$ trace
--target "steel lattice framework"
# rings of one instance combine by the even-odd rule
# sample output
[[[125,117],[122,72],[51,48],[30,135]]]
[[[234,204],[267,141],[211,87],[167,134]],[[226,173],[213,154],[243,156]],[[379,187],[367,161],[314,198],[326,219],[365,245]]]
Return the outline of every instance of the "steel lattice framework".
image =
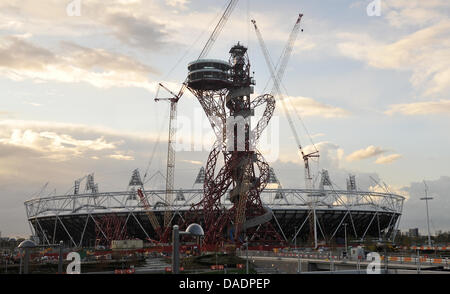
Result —
[[[124,240],[128,239],[127,232],[124,228],[126,225],[126,221],[125,217],[121,216],[117,216],[116,214],[110,214],[102,216],[96,219],[97,224],[96,229],[96,239],[95,243],[96,247],[100,245],[110,246],[112,240]]]
[[[266,186],[269,178],[269,166],[261,154],[256,148],[256,144],[263,131],[268,124],[275,108],[275,100],[273,96],[268,94],[262,95],[252,99],[253,87],[254,82],[250,74],[250,64],[247,53],[247,48],[238,43],[230,49],[230,58],[228,63],[211,60],[198,60],[190,64],[188,68],[190,72],[187,81],[188,88],[197,98],[209,120],[217,138],[208,157],[205,170],[204,197],[201,202],[191,208],[194,214],[203,214],[206,228],[204,243],[209,244],[218,244],[222,242],[243,242],[246,237],[251,237],[250,241],[263,243],[274,242],[282,243],[282,238],[268,221],[271,217],[269,211],[262,205],[260,194]],[[265,109],[255,128],[251,129],[250,118],[254,113],[256,108],[265,105]],[[230,187],[229,198],[234,205],[230,208],[226,208],[220,200]],[[221,153],[223,157],[223,164],[219,169],[218,160]]]
[[[355,240],[362,241],[369,237],[393,241],[402,212],[404,197],[388,193],[331,190],[279,189],[264,189],[260,194],[262,205],[268,208],[272,216],[270,222],[278,234],[282,236],[284,242],[289,243],[295,239],[307,241],[309,230],[307,223],[312,198],[315,203],[320,239],[329,243],[344,236],[344,224],[348,224],[348,235]],[[147,212],[138,196],[136,191],[96,193],[44,197],[25,201],[27,218],[34,234],[38,236],[42,244],[53,244],[61,239],[71,247],[94,246],[98,232],[107,238],[108,234],[100,222],[104,216],[120,217],[123,221],[118,222],[121,230],[110,228],[117,234],[126,234],[130,238],[157,239],[158,235],[154,230],[147,216]],[[145,198],[151,206],[155,217],[162,221],[166,210],[170,210],[174,222],[180,223],[191,217],[191,206],[202,201],[204,191],[200,189],[178,190],[186,200],[176,201],[170,206],[165,203],[166,190],[157,190],[145,191]],[[220,201],[225,209],[231,209],[234,204],[228,200],[225,192]],[[205,227],[204,215],[198,215],[200,224]]]

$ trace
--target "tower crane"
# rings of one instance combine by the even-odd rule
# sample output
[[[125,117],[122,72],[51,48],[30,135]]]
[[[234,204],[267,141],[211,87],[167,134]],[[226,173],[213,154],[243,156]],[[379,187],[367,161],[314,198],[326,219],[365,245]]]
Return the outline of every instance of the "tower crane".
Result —
[[[238,2],[238,0],[231,0],[227,6],[221,18],[214,29],[211,35],[200,54],[198,58],[199,59],[201,59],[207,56],[213,45],[217,39],[218,35],[220,34],[228,19]]]
[[[315,157],[319,157],[318,150],[308,153],[305,152],[301,145],[299,137],[288,108],[286,107],[283,93],[282,93],[280,84],[282,79],[293,48],[293,46],[297,37],[300,26],[301,19],[304,15],[300,13],[298,18],[291,33],[286,46],[283,51],[277,74],[275,73],[275,69],[261,34],[254,19],[252,21],[261,47],[273,81],[273,86],[272,93],[276,93],[280,98],[281,103],[284,110],[291,130],[293,134],[298,148],[304,161],[305,173],[305,184],[307,189],[312,189],[312,178],[309,163],[309,159]]]
[[[262,50],[273,81],[273,86],[272,93],[278,94],[280,100],[291,130],[293,134],[299,151],[304,162],[304,167],[305,185],[307,189],[312,189],[312,179],[309,162],[309,158],[319,158],[318,150],[306,154],[302,146],[298,134],[292,119],[288,108],[286,107],[283,94],[280,85],[288,62],[292,51],[293,46],[297,37],[300,26],[300,24],[303,14],[299,14],[298,18],[290,35],[285,48],[284,48],[277,73],[275,73],[275,68],[270,58],[269,52],[266,46],[261,33],[256,24],[256,20],[252,20],[256,34]],[[314,246],[317,247],[317,234],[316,223],[315,208],[310,204],[310,234],[314,233]]]
[[[166,181],[166,190],[165,201],[168,206],[172,203],[172,197],[174,186],[175,159],[175,151],[174,146],[176,139],[176,130],[177,108],[177,104],[181,96],[183,95],[184,87],[181,88],[178,95],[174,93],[166,87],[161,83],[158,85],[169,92],[173,97],[167,98],[156,98],[153,100],[158,101],[165,100],[170,102],[169,134],[168,143],[167,158]],[[166,209],[164,216],[164,228],[170,227],[169,226],[171,215],[170,209]]]
[[[159,83],[156,93],[155,101],[160,101],[164,100],[170,102],[169,138],[168,139],[167,167],[166,176],[166,190],[165,201],[167,205],[171,205],[174,186],[175,160],[175,151],[174,146],[176,139],[176,129],[177,107],[178,102],[185,92],[187,79],[186,81],[185,79],[177,95],[161,83]],[[197,59],[197,60],[206,57],[226,23],[229,17],[236,6],[239,0],[230,0],[224,12]],[[164,224],[165,232],[170,231],[170,224],[171,214],[170,209],[167,209],[164,215]],[[169,98],[158,98],[159,89],[162,88],[173,96]]]

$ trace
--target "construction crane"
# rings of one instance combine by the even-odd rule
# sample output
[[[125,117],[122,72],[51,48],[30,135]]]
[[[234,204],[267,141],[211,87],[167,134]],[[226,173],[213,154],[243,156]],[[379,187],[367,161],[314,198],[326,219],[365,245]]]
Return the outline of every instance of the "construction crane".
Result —
[[[152,210],[147,198],[148,197],[145,197],[142,187],[137,190],[138,197],[139,195],[141,205],[143,206],[152,226],[155,232],[161,240],[162,234],[160,225],[155,215]]]
[[[306,154],[303,149],[296,129],[290,114],[288,107],[286,107],[283,94],[281,90],[281,82],[295,42],[300,26],[301,19],[304,14],[300,14],[294,26],[282,55],[277,73],[275,75],[275,69],[269,55],[268,51],[261,34],[256,24],[256,20],[252,20],[255,30],[267,64],[268,65],[273,82],[273,86],[272,93],[278,94],[280,100],[291,130],[294,136],[295,140],[304,162],[305,172],[305,184],[307,189],[312,189],[312,178],[310,170],[309,161],[310,158],[319,157],[318,150]]]
[[[275,73],[275,68],[272,62],[267,48],[264,41],[261,33],[256,24],[256,20],[252,20],[256,34],[262,50],[273,81],[272,95],[274,93],[278,94],[280,100],[291,130],[293,134],[304,163],[304,167],[305,185],[307,189],[312,189],[312,179],[309,162],[309,158],[319,158],[318,150],[309,153],[305,153],[300,142],[300,140],[288,108],[285,104],[284,97],[280,85],[288,62],[292,51],[293,46],[297,37],[300,26],[300,24],[303,14],[299,14],[298,18],[290,35],[287,43],[283,51],[277,73]],[[309,220],[311,239],[314,238],[314,247],[317,247],[317,231],[316,224],[315,205],[310,205]]]
[[[238,0],[231,0],[227,6],[221,18],[214,29],[211,35],[200,54],[198,58],[199,59],[201,59],[207,56],[213,45],[217,39],[218,35],[220,34],[228,19],[238,2]]]
[[[153,100],[158,101],[165,100],[170,102],[169,134],[168,143],[167,158],[166,181],[166,190],[165,201],[168,206],[172,203],[172,197],[174,186],[175,159],[175,151],[174,146],[176,139],[176,130],[177,108],[177,104],[181,96],[183,95],[184,87],[181,88],[178,95],[174,93],[162,84],[160,83],[158,85],[170,93],[173,96],[169,98],[156,98]],[[166,209],[164,216],[164,228],[170,227],[169,226],[171,215],[170,209]]]
[[[170,110],[168,147],[166,177],[166,189],[165,202],[167,206],[171,205],[174,186],[175,160],[175,151],[174,146],[176,139],[176,129],[177,107],[178,102],[185,92],[187,79],[186,81],[185,79],[177,95],[161,83],[159,83],[156,92],[155,101],[160,101],[164,100],[170,102]],[[232,12],[239,0],[231,0],[227,6],[224,12],[205,45],[197,59],[201,59],[206,57],[217,39]],[[164,227],[166,232],[170,227],[171,214],[170,209],[167,209],[164,215]],[[173,96],[169,98],[157,98],[161,87],[162,88]]]

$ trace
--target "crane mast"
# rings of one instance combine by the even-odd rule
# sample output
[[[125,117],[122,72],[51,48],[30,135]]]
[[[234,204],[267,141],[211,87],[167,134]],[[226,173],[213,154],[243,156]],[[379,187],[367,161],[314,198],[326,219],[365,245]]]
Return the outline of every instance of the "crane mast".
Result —
[[[299,15],[293,29],[292,30],[286,45],[283,51],[282,56],[280,59],[280,62],[277,73],[278,81],[281,82],[284,76],[284,73],[290,58],[292,52],[293,46],[297,38],[300,27],[301,20],[303,16],[303,14],[299,14]],[[273,93],[275,89],[272,89]]]
[[[231,0],[227,6],[221,18],[214,29],[211,35],[200,54],[198,58],[199,59],[206,57],[213,45],[217,39],[218,35],[220,34],[228,19],[235,7],[238,2],[238,0]]]
[[[178,95],[174,93],[162,84],[159,82],[159,86],[169,92],[173,97],[167,98],[155,98],[155,101],[165,100],[170,102],[169,133],[168,142],[167,157],[166,180],[166,188],[165,201],[167,206],[171,205],[173,197],[174,184],[175,162],[175,147],[174,147],[176,140],[176,130],[177,108],[177,104],[183,89],[183,87]],[[164,216],[164,226],[165,228],[169,227],[171,215],[170,209],[166,209]]]
[[[283,52],[279,68],[277,73],[275,73],[275,69],[262,36],[256,24],[255,20],[252,21],[261,47],[273,81],[273,86],[272,93],[277,93],[280,98],[281,103],[284,110],[291,130],[293,134],[298,148],[304,161],[305,175],[305,184],[307,189],[312,189],[312,178],[309,163],[309,159],[313,157],[319,157],[318,150],[310,153],[305,153],[300,142],[299,137],[288,108],[286,107],[283,93],[282,93],[280,84],[282,79],[298,33],[302,16],[304,14],[300,14],[289,37],[288,42]]]
[[[277,73],[275,73],[275,68],[272,62],[267,48],[264,41],[261,33],[256,24],[256,20],[252,20],[259,43],[261,47],[273,81],[273,86],[272,93],[276,93],[280,98],[282,106],[287,118],[289,125],[294,137],[304,163],[304,169],[305,185],[307,189],[313,189],[312,181],[312,177],[310,169],[309,160],[311,158],[319,158],[318,150],[309,153],[305,153],[300,142],[300,140],[294,124],[288,108],[286,107],[283,94],[280,85],[296,39],[299,31],[300,24],[303,14],[299,14],[298,18],[290,35],[281,57],[279,68]],[[314,240],[314,247],[317,247],[317,233],[316,222],[315,203],[310,203],[309,221],[310,235],[311,240]]]

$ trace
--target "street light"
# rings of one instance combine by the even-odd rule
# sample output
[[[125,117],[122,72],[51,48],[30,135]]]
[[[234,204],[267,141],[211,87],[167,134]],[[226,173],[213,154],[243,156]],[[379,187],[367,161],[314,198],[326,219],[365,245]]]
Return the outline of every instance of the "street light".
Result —
[[[199,224],[193,223],[187,227],[186,231],[179,231],[179,227],[178,225],[174,225],[173,227],[172,238],[173,249],[172,254],[172,273],[177,274],[179,273],[179,262],[180,264],[179,255],[179,249],[180,235],[192,235],[198,237],[203,236],[204,234],[204,230]]]
[[[25,251],[24,271],[24,274],[28,274],[28,269],[30,254],[30,249],[37,247],[35,243],[33,241],[29,240],[23,240],[18,246],[19,249],[22,249],[22,252]],[[21,275],[22,273],[22,254],[21,254],[20,273]]]
[[[428,192],[427,194],[428,188],[425,182],[426,181],[423,181],[425,186],[425,197],[419,199],[421,200],[425,200],[426,204],[426,212],[427,220],[428,238],[428,245],[431,249],[431,237],[430,232],[429,217],[428,200],[433,200],[433,197],[428,197]]]
[[[294,243],[295,241],[295,246],[294,247],[296,251],[297,247],[297,226],[295,226],[294,236],[295,240]]]
[[[249,266],[248,251],[249,242],[248,241],[248,236],[246,236],[245,239],[246,242],[243,244],[242,245],[246,247],[246,274],[249,274]]]
[[[345,257],[349,256],[348,255],[348,251],[347,236],[347,223],[344,223],[344,228],[345,232],[344,230],[345,240]]]
[[[63,272],[63,246],[64,244],[62,240],[61,240],[59,244],[59,251],[58,268],[58,274],[62,274]]]

